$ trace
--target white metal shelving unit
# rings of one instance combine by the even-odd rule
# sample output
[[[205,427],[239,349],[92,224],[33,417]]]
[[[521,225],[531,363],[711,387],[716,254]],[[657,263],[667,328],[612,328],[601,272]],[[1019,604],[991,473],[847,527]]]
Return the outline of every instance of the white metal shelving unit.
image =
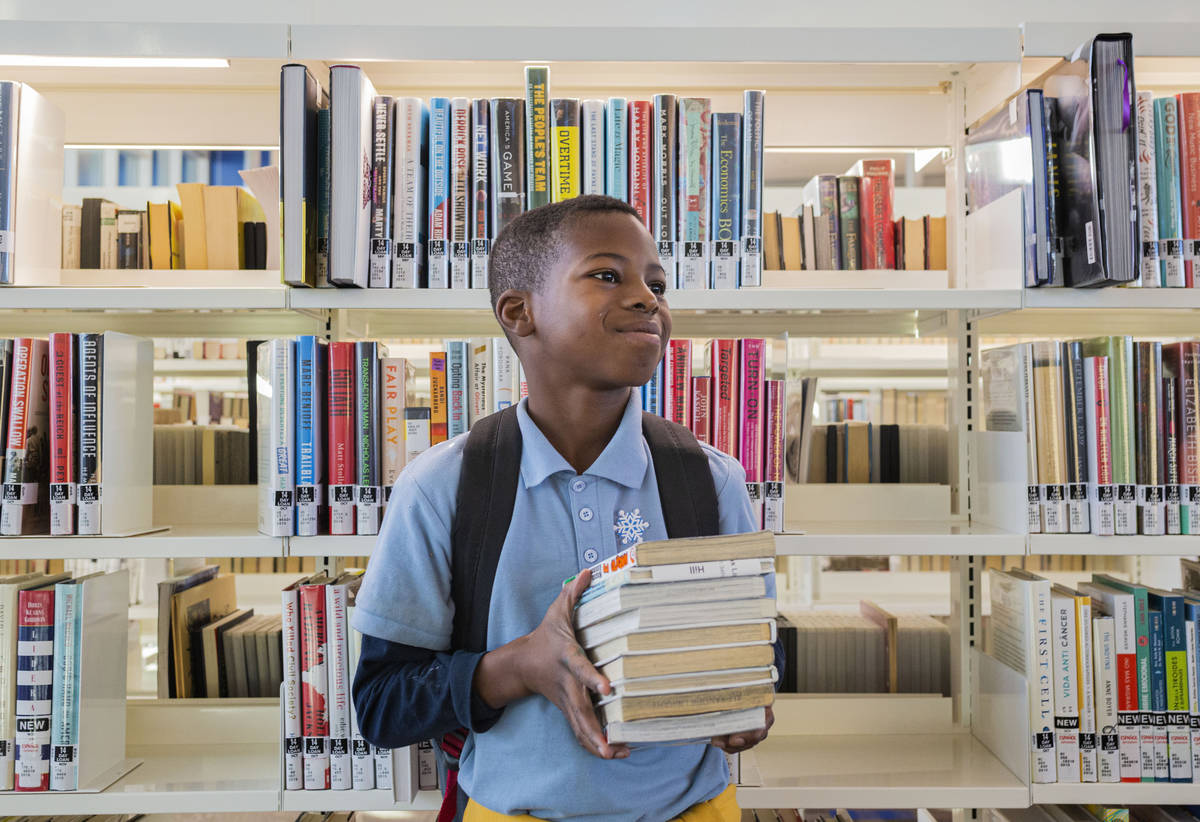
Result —
[[[822,288],[673,293],[676,333],[690,335],[803,333],[813,336],[948,336],[957,483],[966,486],[969,424],[963,409],[979,332],[1046,334],[1096,327],[1195,334],[1200,291],[1025,291],[1016,281],[986,288],[963,287],[965,231],[961,217],[962,135],[966,123],[1014,90],[1020,78],[1022,38],[1028,57],[1061,55],[1103,24],[1029,23],[1023,27],[808,28],[792,26],[676,29],[650,25],[581,30],[569,27],[513,26],[501,38],[484,26],[9,22],[0,27],[0,52],[72,56],[224,56],[232,61],[225,74],[167,69],[13,69],[6,75],[31,82],[69,113],[69,143],[274,146],[278,139],[277,77],[280,61],[299,60],[322,72],[329,61],[364,60],[382,93],[506,93],[518,88],[523,60],[564,60],[553,68],[556,92],[583,97],[671,88],[733,106],[741,88],[764,87],[769,91],[768,144],[788,148],[861,144],[865,133],[892,146],[948,146],[948,247],[952,288]],[[979,666],[971,657],[985,593],[976,556],[992,554],[1195,554],[1194,538],[1111,538],[1030,536],[972,520],[966,487],[955,487],[958,514],[944,519],[904,521],[803,521],[778,541],[786,556],[955,555],[949,579],[956,698],[916,704],[876,698],[805,712],[803,721],[780,721],[770,738],[746,758],[747,781],[738,798],[747,807],[1022,807],[1034,802],[1180,802],[1194,800],[1194,785],[1032,786],[989,726],[1009,717],[968,685]],[[104,287],[74,278],[60,287],[0,289],[0,318],[5,334],[110,328],[152,336],[268,336],[337,331],[398,337],[494,332],[485,292],[306,290],[180,271],[179,283]],[[0,812],[29,813],[379,809],[395,807],[384,797],[343,792],[282,792],[279,785],[278,714],[273,705],[131,703],[128,754],[145,762],[102,794],[0,795]],[[225,523],[171,523],[168,530],[132,537],[0,540],[0,558],[29,557],[362,556],[371,554],[372,537],[266,538],[240,515]],[[1114,28],[1134,31],[1139,52],[1153,58],[1200,58],[1200,26],[1138,23]],[[832,588],[857,599],[861,590],[841,574]],[[409,809],[435,808],[436,797],[423,793]],[[780,699],[781,718],[797,700]],[[1155,65],[1169,83],[1171,65]]]

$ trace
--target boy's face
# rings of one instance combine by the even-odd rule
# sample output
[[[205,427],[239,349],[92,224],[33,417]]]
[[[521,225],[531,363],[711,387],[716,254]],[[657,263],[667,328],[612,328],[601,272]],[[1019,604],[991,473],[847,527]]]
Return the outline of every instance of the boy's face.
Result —
[[[670,339],[671,319],[665,296],[667,281],[651,236],[634,216],[619,212],[600,212],[576,218],[560,230],[562,252],[556,265],[547,272],[539,290],[530,296],[536,336],[545,355],[574,378],[600,389],[643,385],[652,377]]]

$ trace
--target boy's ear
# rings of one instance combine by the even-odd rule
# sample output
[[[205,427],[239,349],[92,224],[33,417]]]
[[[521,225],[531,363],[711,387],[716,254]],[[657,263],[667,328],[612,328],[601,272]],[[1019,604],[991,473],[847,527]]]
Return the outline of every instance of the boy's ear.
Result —
[[[529,291],[514,289],[508,289],[501,294],[497,301],[495,312],[499,322],[506,332],[515,337],[526,337],[534,332],[534,324]]]

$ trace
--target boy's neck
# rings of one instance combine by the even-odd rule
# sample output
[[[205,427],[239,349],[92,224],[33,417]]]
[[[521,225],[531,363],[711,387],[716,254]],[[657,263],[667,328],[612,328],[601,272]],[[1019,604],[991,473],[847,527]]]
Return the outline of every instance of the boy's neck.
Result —
[[[584,473],[602,453],[617,430],[627,407],[631,389],[626,388],[605,392],[598,392],[583,388],[576,388],[564,391],[538,390],[531,384],[526,408],[529,415],[550,443],[578,474]]]

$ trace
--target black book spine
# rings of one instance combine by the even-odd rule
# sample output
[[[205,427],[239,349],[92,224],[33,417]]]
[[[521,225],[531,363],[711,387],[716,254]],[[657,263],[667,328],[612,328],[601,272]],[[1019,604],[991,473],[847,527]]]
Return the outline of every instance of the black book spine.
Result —
[[[393,155],[394,102],[390,96],[376,96],[373,101],[372,116],[373,123],[370,195],[371,199],[370,226],[369,286],[386,288],[391,286],[391,258]]]
[[[104,345],[103,333],[81,333],[77,341],[78,361],[78,446],[76,463],[78,475],[77,506],[77,534],[97,534],[101,532],[100,512],[102,503],[101,496],[103,445],[101,437]]]
[[[100,208],[102,200],[98,198],[84,198],[82,204],[80,255],[80,268],[85,269],[100,269]]]
[[[826,475],[825,479],[826,483],[837,483],[837,469],[840,457],[840,451],[838,447],[838,433],[840,426],[830,424],[826,426]]]
[[[256,387],[257,367],[257,348],[264,340],[249,340],[245,342],[246,352],[247,376],[247,417],[250,422],[247,443],[247,484],[257,485],[257,391]]]
[[[257,222],[252,225],[254,225],[255,235],[255,251],[256,253],[253,268],[260,270],[266,270],[267,248],[266,222]]]
[[[491,173],[490,178],[491,234],[490,239],[494,241],[507,225],[525,210],[525,100],[513,98],[498,98],[491,101]]]
[[[241,223],[242,231],[243,257],[243,268],[248,270],[256,268],[255,261],[257,256],[256,249],[256,238],[254,228],[254,224],[250,222]]]

